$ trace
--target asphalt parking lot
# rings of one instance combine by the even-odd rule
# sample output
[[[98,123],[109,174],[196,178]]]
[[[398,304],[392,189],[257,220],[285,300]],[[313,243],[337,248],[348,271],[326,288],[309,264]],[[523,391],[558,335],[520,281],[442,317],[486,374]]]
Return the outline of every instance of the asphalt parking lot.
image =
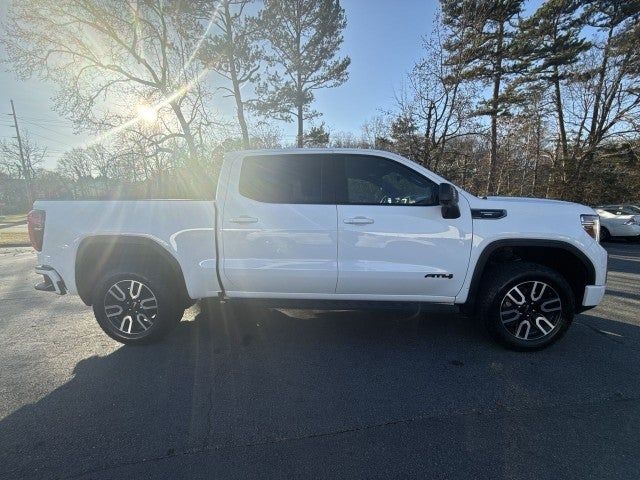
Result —
[[[611,265],[604,304],[580,316],[563,340],[545,351],[525,354],[506,351],[489,342],[475,322],[448,309],[320,312],[229,307],[206,314],[193,307],[170,339],[154,346],[124,347],[102,333],[89,310],[75,297],[58,297],[32,290],[35,256],[27,249],[0,250],[0,478],[492,478],[640,478],[640,244],[608,244]]]

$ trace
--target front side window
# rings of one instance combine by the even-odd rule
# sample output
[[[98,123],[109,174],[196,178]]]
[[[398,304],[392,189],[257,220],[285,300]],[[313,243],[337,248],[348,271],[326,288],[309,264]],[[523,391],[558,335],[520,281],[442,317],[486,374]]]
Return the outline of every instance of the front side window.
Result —
[[[296,204],[318,204],[327,203],[326,180],[328,159],[323,155],[301,155],[286,154],[282,155],[263,155],[245,158],[242,165],[239,185],[240,195],[262,202],[269,203]]]
[[[622,213],[626,214],[635,215],[640,214],[640,208],[634,206],[628,205],[626,206],[621,206],[621,209]]]
[[[433,205],[437,203],[437,184],[411,169],[395,161],[379,157],[359,155],[344,156],[344,172],[345,184],[343,188],[341,203],[351,204],[384,205]]]

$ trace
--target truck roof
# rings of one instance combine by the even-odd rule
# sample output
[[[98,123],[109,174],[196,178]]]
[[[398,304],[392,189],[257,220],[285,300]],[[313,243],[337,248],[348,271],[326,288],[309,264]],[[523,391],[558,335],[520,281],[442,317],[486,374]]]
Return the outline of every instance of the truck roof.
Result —
[[[394,154],[390,152],[376,149],[352,148],[285,148],[283,149],[265,149],[243,150],[239,150],[225,153],[225,156],[230,155],[236,156],[255,155],[266,155],[299,154],[311,154],[334,153],[357,154],[389,156]]]

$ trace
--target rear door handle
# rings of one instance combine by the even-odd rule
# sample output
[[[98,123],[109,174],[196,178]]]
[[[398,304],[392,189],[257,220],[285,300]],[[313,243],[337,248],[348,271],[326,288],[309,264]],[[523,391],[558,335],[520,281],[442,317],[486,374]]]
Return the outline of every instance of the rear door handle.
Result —
[[[373,224],[374,220],[370,218],[362,216],[356,216],[358,217],[344,219],[344,223],[347,224],[362,225],[369,224]]]
[[[257,218],[244,215],[230,219],[230,222],[235,223],[241,224],[256,223],[258,222],[258,218]]]

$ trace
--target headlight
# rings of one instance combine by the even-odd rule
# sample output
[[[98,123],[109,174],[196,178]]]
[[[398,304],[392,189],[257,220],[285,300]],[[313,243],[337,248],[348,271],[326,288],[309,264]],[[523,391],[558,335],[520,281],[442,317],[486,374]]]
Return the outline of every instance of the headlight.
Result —
[[[640,225],[640,223],[637,216],[633,216],[635,217],[632,217],[623,224],[625,225]]]
[[[599,242],[600,238],[600,220],[598,215],[586,214],[581,214],[581,222],[583,227],[587,234]]]

